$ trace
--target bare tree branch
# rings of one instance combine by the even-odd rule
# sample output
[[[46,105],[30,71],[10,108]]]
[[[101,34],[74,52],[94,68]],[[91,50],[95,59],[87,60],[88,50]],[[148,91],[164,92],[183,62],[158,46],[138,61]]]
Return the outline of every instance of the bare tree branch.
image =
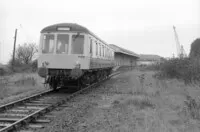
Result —
[[[24,43],[23,45],[19,45],[16,51],[16,59],[17,59],[23,64],[30,64],[30,63],[32,60],[34,56],[38,51],[38,49],[35,43]]]

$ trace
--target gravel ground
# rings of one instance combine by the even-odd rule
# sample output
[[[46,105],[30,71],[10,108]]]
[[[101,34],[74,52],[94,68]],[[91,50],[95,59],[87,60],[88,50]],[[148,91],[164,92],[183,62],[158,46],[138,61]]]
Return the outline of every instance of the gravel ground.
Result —
[[[195,93],[200,91],[199,87],[184,86],[183,83],[176,80],[158,80],[152,77],[155,72],[145,71],[141,71],[133,70],[114,77],[97,88],[82,94],[74,98],[67,103],[65,108],[60,111],[54,111],[55,118],[51,122],[42,129],[37,131],[44,132],[78,132],[76,131],[85,132],[153,132],[200,132],[200,124],[197,120],[193,120],[186,115],[182,110],[183,106],[183,102],[185,98],[184,94],[185,90],[182,90],[189,88],[197,91],[191,93]]]

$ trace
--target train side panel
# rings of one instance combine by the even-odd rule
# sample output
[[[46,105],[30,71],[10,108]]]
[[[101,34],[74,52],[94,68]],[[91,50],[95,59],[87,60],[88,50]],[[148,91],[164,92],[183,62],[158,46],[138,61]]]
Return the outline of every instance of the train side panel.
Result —
[[[90,67],[89,65],[90,69],[107,68],[114,67],[114,62],[110,60],[101,59],[97,58],[91,58],[90,61]]]
[[[106,44],[93,36],[88,34],[87,36],[86,45],[86,51],[87,55],[90,59],[89,60],[89,69],[97,69],[110,68],[114,67],[114,50],[112,49]]]
[[[79,62],[80,66],[80,69],[89,69],[90,58],[82,55],[72,55],[58,54],[52,55],[54,54],[45,54],[41,55],[38,59],[38,67],[42,67],[45,64],[47,68],[65,69],[71,69],[75,68],[76,63]]]

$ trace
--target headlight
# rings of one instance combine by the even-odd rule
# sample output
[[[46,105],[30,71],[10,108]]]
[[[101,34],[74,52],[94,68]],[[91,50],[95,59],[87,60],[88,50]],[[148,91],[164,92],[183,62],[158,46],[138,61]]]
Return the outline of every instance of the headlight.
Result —
[[[80,69],[81,66],[79,61],[76,61],[75,65],[75,69],[76,68]]]
[[[48,71],[46,67],[39,67],[38,70],[38,75],[41,77],[45,78],[47,75],[47,74]]]

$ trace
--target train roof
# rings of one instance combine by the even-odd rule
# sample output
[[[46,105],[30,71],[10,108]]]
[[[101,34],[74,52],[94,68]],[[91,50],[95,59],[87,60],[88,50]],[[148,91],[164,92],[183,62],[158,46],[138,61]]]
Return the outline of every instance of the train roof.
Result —
[[[124,54],[132,56],[139,58],[139,55],[131,51],[125,49],[113,44],[110,44],[109,46],[114,49],[115,52]]]
[[[82,32],[87,33],[95,37],[104,43],[108,45],[108,44],[97,36],[92,32],[85,27],[75,23],[60,23],[52,25],[46,27],[41,30],[41,33],[50,32],[59,32],[57,31],[61,32],[65,32],[69,31],[76,32]],[[59,28],[63,29],[64,30],[58,30]],[[69,30],[67,30],[68,27]],[[66,29],[64,29],[65,27]]]
[[[41,33],[48,32],[54,32],[58,31],[61,32],[61,31],[65,32],[68,30],[58,30],[59,27],[64,28],[69,28],[71,29],[67,31],[83,32],[90,33],[91,33],[88,29],[82,26],[75,23],[60,23],[52,25],[46,27],[41,30]]]

